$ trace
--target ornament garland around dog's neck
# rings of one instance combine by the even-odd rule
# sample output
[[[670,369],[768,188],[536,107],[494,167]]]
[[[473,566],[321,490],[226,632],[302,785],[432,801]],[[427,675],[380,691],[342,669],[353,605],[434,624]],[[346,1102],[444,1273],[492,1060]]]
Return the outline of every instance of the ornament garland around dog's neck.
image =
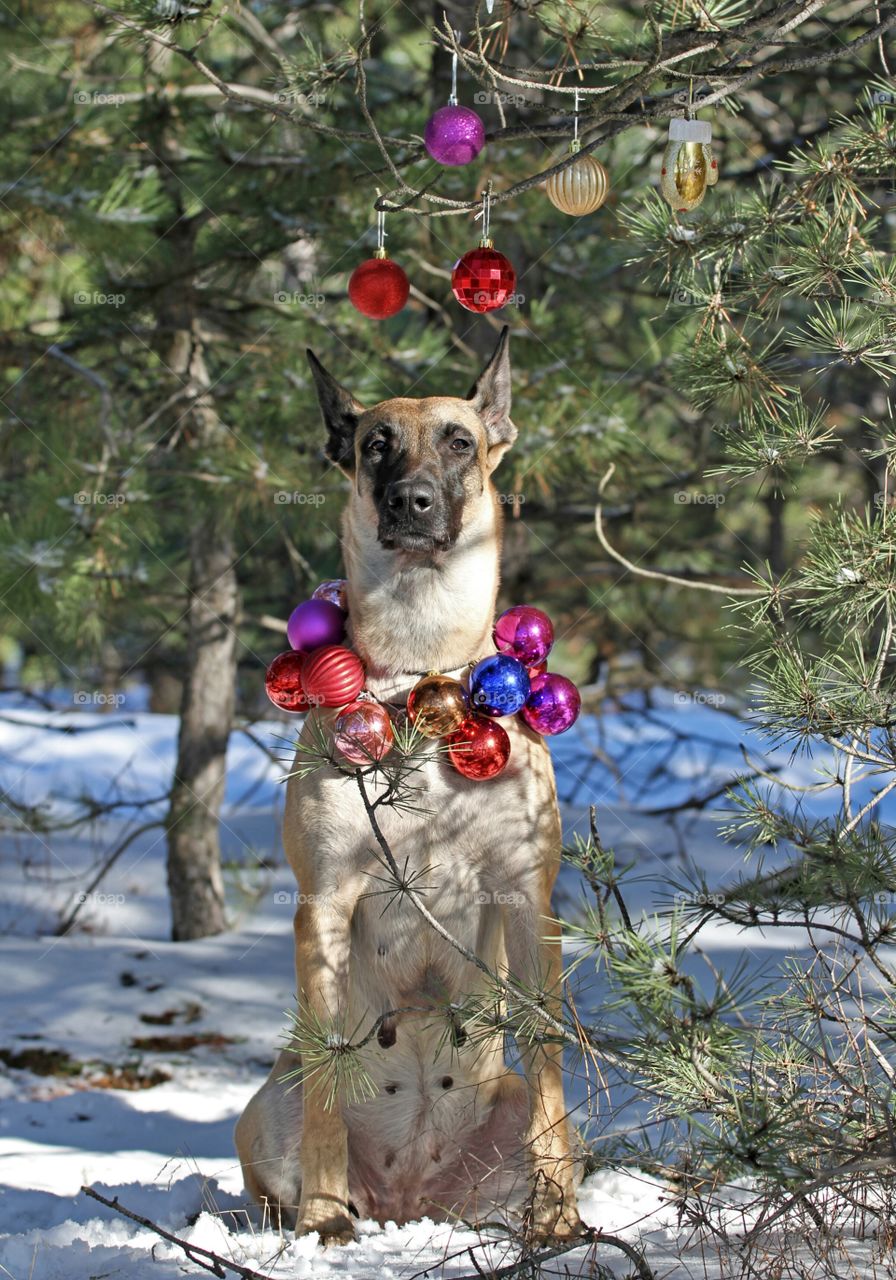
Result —
[[[480,781],[495,777],[506,767],[511,751],[510,737],[497,719],[518,714],[530,729],[542,735],[554,735],[568,730],[580,714],[581,698],[573,681],[547,670],[547,659],[554,642],[554,627],[546,614],[537,608],[519,604],[499,615],[492,633],[497,652],[469,665],[468,683],[442,673],[430,672],[420,678],[408,695],[406,715],[425,738],[445,740],[449,762],[463,776]],[[393,724],[387,708],[364,689],[365,671],[359,656],[342,644],[348,612],[345,580],[329,580],[318,586],[310,599],[298,605],[288,619],[287,634],[291,649],[275,657],[264,679],[267,695],[279,709],[300,714],[315,706],[338,709],[334,730],[335,747],[349,763],[368,766],[386,757],[394,744]]]

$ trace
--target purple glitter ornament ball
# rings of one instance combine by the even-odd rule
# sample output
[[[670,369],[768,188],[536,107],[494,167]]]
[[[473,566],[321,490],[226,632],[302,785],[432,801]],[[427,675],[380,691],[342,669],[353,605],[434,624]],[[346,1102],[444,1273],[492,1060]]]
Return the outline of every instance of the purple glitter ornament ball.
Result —
[[[292,648],[309,652],[321,647],[341,644],[344,637],[345,614],[337,605],[328,600],[313,598],[302,603],[295,608],[289,618],[287,626],[287,637]]]
[[[495,624],[493,636],[496,647],[500,652],[515,658],[528,667],[536,667],[546,659],[553,645],[554,631],[550,618],[538,608],[522,605],[512,607],[500,615]]]
[[[322,581],[312,594],[312,599],[322,599],[337,605],[344,613],[348,613],[347,594],[347,582],[343,579],[335,579]]]
[[[578,717],[581,706],[581,697],[574,683],[562,675],[551,673],[544,673],[531,680],[531,693],[520,714],[527,725],[536,732],[543,735],[559,734],[569,729]]]
[[[448,105],[436,111],[427,122],[424,135],[425,146],[432,158],[445,166],[460,166],[468,164],[478,155],[485,143],[485,131],[483,122],[477,113],[470,109],[459,105]]]

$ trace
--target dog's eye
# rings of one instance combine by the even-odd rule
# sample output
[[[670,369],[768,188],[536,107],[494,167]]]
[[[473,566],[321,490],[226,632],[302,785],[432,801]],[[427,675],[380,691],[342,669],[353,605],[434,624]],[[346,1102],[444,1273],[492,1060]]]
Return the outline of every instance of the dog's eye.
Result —
[[[472,448],[472,441],[460,436],[455,436],[451,441],[450,448],[456,452],[465,452]]]
[[[365,447],[365,451],[369,454],[381,455],[386,452],[388,446],[387,441],[381,438],[375,438],[366,442]]]

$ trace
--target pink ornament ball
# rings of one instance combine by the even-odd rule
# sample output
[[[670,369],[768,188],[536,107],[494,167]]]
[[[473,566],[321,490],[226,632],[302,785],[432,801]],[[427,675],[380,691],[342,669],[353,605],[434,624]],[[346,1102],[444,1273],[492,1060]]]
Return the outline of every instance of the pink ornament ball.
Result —
[[[424,135],[426,149],[432,158],[445,166],[463,166],[474,160],[485,144],[485,130],[483,122],[477,113],[468,108],[458,105],[448,105],[436,111],[427,122]]]
[[[537,667],[545,661],[553,645],[554,631],[550,618],[542,611],[530,606],[521,605],[510,608],[500,615],[495,624],[493,636],[496,647],[500,652],[513,657],[528,667]]]
[[[265,690],[271,702],[282,710],[295,713],[305,712],[310,706],[304,691],[303,671],[305,654],[294,650],[288,650],[274,658],[267,670],[265,678]]]
[[[546,673],[532,679],[530,695],[520,714],[527,725],[536,732],[543,735],[554,735],[567,731],[575,722],[581,710],[581,697],[574,683],[563,675]]]
[[[334,604],[344,612],[348,613],[347,592],[347,581],[343,579],[333,579],[322,581],[312,594],[312,599],[322,599]]]
[[[370,765],[384,758],[392,748],[394,738],[392,726],[388,712],[379,703],[368,701],[355,701],[341,711],[335,722],[335,746],[349,762],[359,765]]]
[[[287,625],[287,637],[292,648],[310,652],[323,646],[340,644],[345,634],[345,615],[339,607],[328,600],[313,598],[298,605],[290,615]]]

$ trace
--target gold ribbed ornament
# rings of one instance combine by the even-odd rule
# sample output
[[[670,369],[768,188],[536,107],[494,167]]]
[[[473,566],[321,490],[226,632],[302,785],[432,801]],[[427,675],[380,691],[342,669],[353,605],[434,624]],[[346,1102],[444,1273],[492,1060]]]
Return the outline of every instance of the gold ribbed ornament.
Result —
[[[591,155],[584,155],[558,173],[551,176],[545,183],[546,194],[553,205],[561,211],[571,216],[583,216],[593,212],[603,205],[609,192],[610,184],[607,172],[603,165]],[[574,142],[570,148],[570,154],[576,154],[580,146]]]
[[[718,182],[719,176],[719,170],[710,145],[705,144],[703,148],[707,165],[707,186],[714,186]]]

